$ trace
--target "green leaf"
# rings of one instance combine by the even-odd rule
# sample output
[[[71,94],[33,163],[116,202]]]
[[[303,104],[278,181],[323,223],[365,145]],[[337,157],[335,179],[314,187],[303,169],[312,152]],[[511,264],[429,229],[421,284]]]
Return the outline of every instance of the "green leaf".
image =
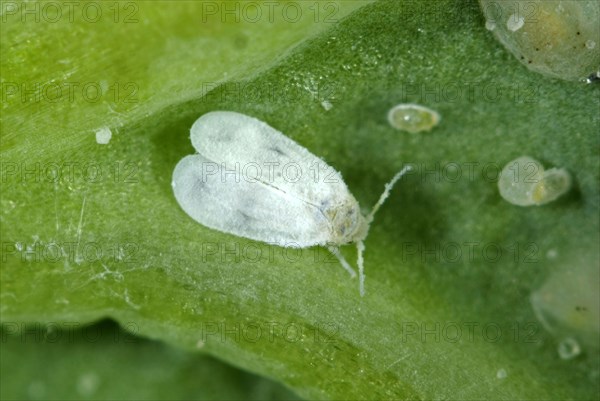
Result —
[[[206,352],[239,367],[281,381],[301,396],[312,399],[596,399],[600,375],[598,349],[587,344],[581,356],[563,361],[556,351],[558,340],[546,332],[532,310],[528,297],[556,272],[566,271],[582,278],[599,263],[599,86],[550,80],[527,70],[493,39],[475,2],[445,1],[428,2],[384,1],[362,7],[328,30],[319,31],[310,23],[291,42],[264,33],[265,58],[248,62],[237,54],[216,63],[196,58],[202,48],[212,49],[239,26],[216,25],[212,41],[198,39],[186,12],[161,10],[152,17],[166,21],[160,28],[139,28],[138,34],[110,33],[125,43],[128,60],[94,51],[101,63],[85,73],[98,80],[100,70],[122,83],[123,74],[133,74],[147,92],[134,107],[119,105],[119,117],[97,105],[76,104],[57,108],[48,102],[8,104],[3,111],[2,155],[2,322],[91,321],[107,315],[123,324],[134,322],[142,334],[193,351]],[[358,284],[321,248],[294,250],[275,247],[211,230],[192,221],[177,205],[170,186],[172,170],[181,157],[193,153],[187,131],[197,117],[211,110],[236,110],[266,121],[335,167],[365,210],[375,203],[385,184],[406,162],[414,165],[414,173],[402,179],[376,217],[365,245],[366,297],[358,297]],[[497,175],[505,164],[524,154],[540,160],[546,168],[564,168],[572,174],[574,189],[553,203],[535,208],[510,205],[498,194]],[[411,134],[391,129],[386,112],[400,102],[424,104],[440,113],[442,122],[429,133]],[[92,65],[82,32],[67,55],[73,64]],[[41,72],[47,61],[35,59],[39,51],[21,50],[20,61]],[[93,131],[104,125],[114,130],[109,145],[97,145]],[[148,55],[148,31],[162,40],[162,48]],[[213,75],[191,79],[199,62]],[[230,64],[237,72],[224,77],[213,70]],[[201,90],[207,80],[220,85],[209,92]],[[90,43],[111,48],[102,35]],[[1,66],[12,80],[17,68]],[[343,252],[353,262],[356,252],[350,247]],[[292,42],[299,45],[274,60]],[[51,177],[57,166],[62,175],[56,182]]]
[[[132,400],[148,399],[181,400],[217,400],[221,399],[276,400],[287,400],[298,399],[280,385],[233,368],[211,358],[185,352],[155,341],[145,340],[134,336],[135,325],[127,325],[128,331],[120,330],[113,322],[105,321],[98,324],[82,327],[69,322],[54,323],[47,325],[5,325],[2,331],[2,355],[0,366],[3,372],[0,393],[3,400],[14,399],[107,400],[111,399]],[[14,335],[17,328],[23,331],[18,335]]]

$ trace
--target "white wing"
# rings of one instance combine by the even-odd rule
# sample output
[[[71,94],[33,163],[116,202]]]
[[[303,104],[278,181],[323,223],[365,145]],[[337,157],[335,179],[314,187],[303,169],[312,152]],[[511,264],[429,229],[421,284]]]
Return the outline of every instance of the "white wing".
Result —
[[[333,168],[301,146],[264,122],[239,113],[223,111],[206,113],[194,123],[191,129],[191,140],[196,151],[210,160],[219,164],[223,163],[229,171],[238,168],[242,170],[249,166],[255,166],[248,169],[253,174],[256,170],[256,165],[261,168],[260,180],[284,192],[291,198],[296,198],[312,204],[317,204],[321,210],[329,209],[346,202],[351,196],[340,174]]]
[[[256,240],[288,247],[305,247],[327,243],[330,236],[330,224],[318,207],[273,186],[260,182],[249,182],[242,178],[238,183],[235,179],[223,179],[220,169],[216,174],[206,174],[203,168],[211,161],[201,155],[190,155],[182,159],[177,165],[173,174],[173,187],[175,196],[179,204],[188,215],[198,222],[213,229]]]

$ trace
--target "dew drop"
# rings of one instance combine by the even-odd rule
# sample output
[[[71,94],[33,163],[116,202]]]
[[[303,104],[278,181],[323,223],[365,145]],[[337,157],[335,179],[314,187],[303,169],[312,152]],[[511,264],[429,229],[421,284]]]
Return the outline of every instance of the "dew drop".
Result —
[[[40,381],[33,381],[28,385],[27,392],[28,396],[32,399],[41,399],[45,397],[46,395],[46,386],[44,382]]]
[[[554,260],[557,258],[558,254],[558,253],[556,249],[549,249],[546,254],[546,258],[549,260]]]
[[[567,337],[560,342],[558,346],[558,353],[561,359],[565,360],[569,360],[574,358],[581,354],[581,348],[579,344],[575,339],[571,337]]]
[[[97,374],[92,372],[87,373],[83,374],[79,377],[77,384],[77,390],[79,394],[85,397],[89,397],[93,395],[96,391],[100,383],[100,379]]]

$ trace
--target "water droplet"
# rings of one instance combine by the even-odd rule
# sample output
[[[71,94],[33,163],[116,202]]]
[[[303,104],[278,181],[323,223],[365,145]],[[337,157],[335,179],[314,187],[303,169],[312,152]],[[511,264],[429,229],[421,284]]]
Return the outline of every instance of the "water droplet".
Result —
[[[558,353],[561,359],[565,360],[569,360],[574,358],[581,354],[581,348],[579,344],[575,339],[571,337],[567,337],[561,341],[558,347]]]
[[[596,42],[592,40],[587,40],[585,43],[586,48],[591,50],[595,48],[596,46]]]
[[[79,377],[77,384],[77,390],[79,394],[83,396],[88,397],[94,394],[98,388],[100,383],[100,379],[97,374],[92,372],[87,373],[83,374]]]
[[[490,31],[493,31],[496,27],[496,23],[494,21],[488,20],[487,20],[485,24],[485,28]]]
[[[496,376],[499,379],[505,379],[507,376],[507,371],[503,368],[502,368],[497,371]]]
[[[40,381],[35,381],[31,383],[30,383],[27,389],[28,396],[32,399],[38,399],[45,398],[46,396],[46,384]]]
[[[547,251],[546,256],[547,259],[552,260],[556,259],[558,255],[558,251],[555,249],[551,249]]]

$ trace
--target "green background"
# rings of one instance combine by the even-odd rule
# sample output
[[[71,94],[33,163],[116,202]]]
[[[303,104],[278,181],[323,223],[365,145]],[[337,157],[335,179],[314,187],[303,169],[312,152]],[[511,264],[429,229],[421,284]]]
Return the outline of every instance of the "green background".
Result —
[[[597,399],[600,373],[598,349],[592,342],[577,359],[561,360],[556,351],[559,339],[546,332],[533,313],[528,297],[554,273],[566,271],[584,279],[599,261],[599,86],[553,80],[528,71],[487,32],[477,3],[457,1],[302,2],[302,17],[294,22],[278,14],[251,22],[207,13],[206,2],[141,2],[102,3],[103,17],[91,23],[75,9],[73,22],[64,16],[55,22],[2,13],[2,157],[1,236],[2,398],[215,399],[295,397],[278,385],[235,368],[275,380],[305,399]],[[182,157],[193,152],[187,131],[198,116],[213,110],[233,110],[259,118],[284,133],[341,172],[349,188],[365,210],[375,203],[385,184],[405,163],[413,163],[414,173],[401,180],[371,226],[365,256],[367,296],[359,298],[357,285],[322,248],[290,251],[211,230],[191,220],[176,204],[170,185],[173,168]],[[506,162],[528,154],[549,167],[563,167],[573,175],[574,189],[558,200],[543,207],[521,208],[500,198],[495,179]],[[423,104],[441,113],[441,124],[429,133],[410,134],[390,128],[386,111],[402,101]],[[134,329],[134,343],[112,340],[120,332],[110,321],[99,324],[110,333],[90,342],[82,326],[107,318]],[[73,333],[74,340],[52,342],[18,333],[27,322],[43,333]],[[94,131],[108,126],[114,134],[109,145],[97,145]],[[565,299],[579,291],[565,282]],[[83,88],[100,88],[100,97],[84,92]],[[355,261],[355,250],[343,249],[348,260]],[[503,368],[507,378],[496,377]]]

